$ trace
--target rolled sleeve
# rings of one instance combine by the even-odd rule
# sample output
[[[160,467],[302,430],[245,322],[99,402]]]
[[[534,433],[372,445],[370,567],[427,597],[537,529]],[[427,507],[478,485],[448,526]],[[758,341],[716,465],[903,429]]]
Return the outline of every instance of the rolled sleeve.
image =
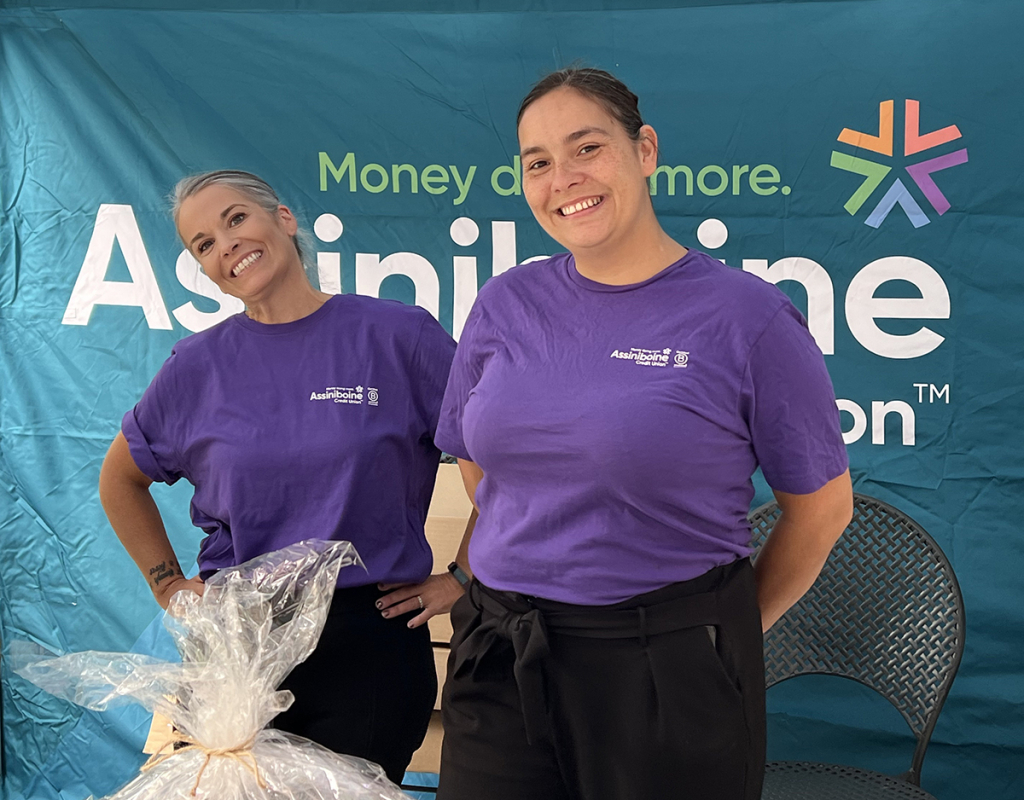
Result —
[[[161,468],[153,451],[140,426],[136,416],[136,407],[124,414],[121,425],[121,430],[128,444],[130,453],[137,467],[152,480],[169,484],[175,483],[182,475],[170,473]]]
[[[186,394],[180,387],[188,385],[188,381],[181,381],[178,373],[180,365],[173,350],[171,355],[158,372],[137,404],[123,416],[121,428],[133,459],[140,470],[154,481],[171,484],[188,475],[181,454],[183,433],[187,426]]]

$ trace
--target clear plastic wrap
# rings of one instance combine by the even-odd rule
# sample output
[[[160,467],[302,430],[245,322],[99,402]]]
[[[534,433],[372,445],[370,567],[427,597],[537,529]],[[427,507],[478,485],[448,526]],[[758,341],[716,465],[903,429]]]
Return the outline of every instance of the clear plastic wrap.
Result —
[[[85,652],[43,659],[23,645],[13,654],[17,673],[54,695],[98,711],[133,701],[170,719],[176,738],[144,764],[141,773],[109,800],[188,800],[205,797],[220,800],[408,800],[376,764],[355,757],[340,756],[306,739],[265,727],[274,716],[291,706],[293,694],[276,689],[289,672],[312,653],[323,629],[340,567],[362,563],[351,543],[309,540],[221,571],[207,582],[203,597],[185,590],[174,595],[164,621],[180,654],[182,663],[171,663],[136,654]]]

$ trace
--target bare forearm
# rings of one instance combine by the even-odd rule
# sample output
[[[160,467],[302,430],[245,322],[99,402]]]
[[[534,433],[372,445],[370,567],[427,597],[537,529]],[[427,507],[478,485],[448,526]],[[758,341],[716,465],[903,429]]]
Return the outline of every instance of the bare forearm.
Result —
[[[782,514],[758,555],[755,565],[758,601],[762,617],[762,627],[765,632],[810,589],[825,563],[832,548],[849,522],[852,511],[852,491],[848,473],[843,474],[812,495],[789,495],[777,492]]]
[[[781,518],[759,553],[755,566],[758,602],[762,617],[762,630],[766,631],[793,605],[810,589],[827,559],[831,547],[810,547],[805,545],[799,532],[788,531],[786,521]]]
[[[453,573],[447,571],[429,576],[422,584],[380,584],[382,590],[392,590],[377,601],[377,607],[385,618],[397,617],[412,612],[419,612],[406,623],[412,629],[427,622],[431,617],[449,612],[454,604],[464,593],[465,589]],[[471,577],[468,562],[468,548],[477,517],[477,512],[475,507],[468,518],[466,528],[455,561],[464,572]]]
[[[148,490],[129,485],[120,487],[115,491],[101,491],[101,500],[109,521],[123,546],[145,577],[154,595],[158,594],[163,584],[175,577],[184,576],[166,533],[161,517],[154,501]]]
[[[173,592],[188,584],[168,538],[158,509],[149,491],[151,481],[135,466],[123,436],[119,434],[112,444],[101,470],[99,486],[100,499],[111,526],[128,553],[143,574],[158,603],[165,608]]]

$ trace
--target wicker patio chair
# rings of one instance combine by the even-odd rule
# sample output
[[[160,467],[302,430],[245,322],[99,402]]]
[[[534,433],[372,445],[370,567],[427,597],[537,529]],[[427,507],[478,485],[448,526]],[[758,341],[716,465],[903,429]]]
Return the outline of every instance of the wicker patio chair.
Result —
[[[766,634],[764,646],[768,687],[796,676],[811,674],[834,675],[852,679],[879,692],[899,711],[917,741],[908,772],[893,777],[845,766],[800,762],[769,762],[761,800],[884,800],[890,798],[932,798],[919,787],[922,764],[935,724],[961,661],[964,648],[965,619],[961,592],[950,563],[932,538],[913,520],[887,503],[855,493],[853,518],[811,590]],[[754,511],[750,517],[755,548],[759,549],[780,513],[774,501]]]

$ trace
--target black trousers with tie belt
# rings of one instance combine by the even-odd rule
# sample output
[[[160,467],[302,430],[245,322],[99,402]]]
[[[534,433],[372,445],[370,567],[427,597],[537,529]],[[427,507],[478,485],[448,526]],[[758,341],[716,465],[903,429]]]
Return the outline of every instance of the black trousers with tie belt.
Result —
[[[452,611],[454,635],[442,705],[444,732],[439,800],[642,800],[649,798],[685,798],[695,800],[759,800],[765,754],[764,675],[760,619],[750,561],[743,559],[700,576],[607,607],[577,606],[491,590],[476,581]]]

